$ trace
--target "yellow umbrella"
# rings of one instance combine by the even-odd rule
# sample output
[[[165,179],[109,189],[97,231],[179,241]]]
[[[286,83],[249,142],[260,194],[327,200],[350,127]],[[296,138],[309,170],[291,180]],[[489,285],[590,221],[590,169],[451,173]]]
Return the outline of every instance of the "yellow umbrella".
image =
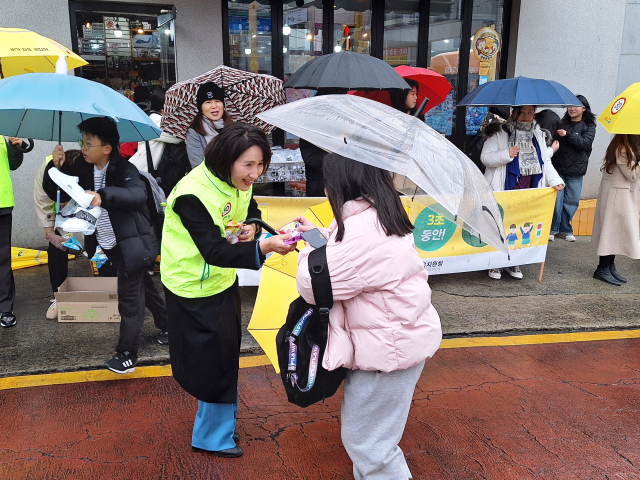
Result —
[[[55,41],[29,30],[17,28],[0,28],[0,78],[29,73],[52,73],[56,71],[56,66],[59,56],[65,57],[69,69],[87,65],[86,61],[69,49]]]
[[[279,372],[275,339],[279,330],[285,322],[290,303],[298,297],[296,282],[297,263],[298,255],[296,251],[283,256],[275,253],[270,256],[263,266],[260,283],[252,316],[248,328],[250,332],[263,349],[274,366],[277,372]],[[319,227],[328,227],[333,219],[333,214],[329,202],[327,201],[309,208],[303,216]]]
[[[610,103],[598,119],[601,124],[611,133],[616,134],[640,134],[640,82],[631,85]]]

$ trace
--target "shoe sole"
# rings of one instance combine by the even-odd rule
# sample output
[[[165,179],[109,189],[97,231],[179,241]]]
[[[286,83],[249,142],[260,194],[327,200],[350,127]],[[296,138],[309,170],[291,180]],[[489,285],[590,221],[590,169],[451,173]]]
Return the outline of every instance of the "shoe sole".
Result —
[[[167,342],[164,342],[159,339],[157,340],[160,345],[169,345],[169,344],[168,340]]]
[[[9,328],[14,326],[18,323],[15,321],[12,323],[8,324],[4,323],[0,323],[0,326],[4,328]]]
[[[622,283],[614,283],[606,280],[602,278],[595,275],[592,277],[610,285],[617,286],[622,286]]]
[[[242,456],[243,454],[243,450],[239,453],[235,454],[231,454],[217,451],[212,451],[192,446],[192,450],[196,453],[202,453],[214,455],[223,458],[238,458]]]
[[[520,274],[513,274],[507,271],[506,273],[512,277],[512,278],[521,279],[523,278],[523,276],[520,272]]]
[[[124,374],[131,373],[135,371],[135,367],[130,368],[125,370],[120,371],[114,368],[110,367],[106,367],[108,370],[118,374]]]

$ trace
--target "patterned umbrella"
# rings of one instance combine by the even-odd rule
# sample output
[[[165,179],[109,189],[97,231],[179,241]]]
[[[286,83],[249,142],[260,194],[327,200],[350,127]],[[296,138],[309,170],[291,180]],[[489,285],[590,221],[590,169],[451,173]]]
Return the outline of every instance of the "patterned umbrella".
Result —
[[[196,97],[199,86],[207,82],[214,82],[225,90],[225,109],[234,121],[240,121],[257,126],[267,133],[271,132],[275,127],[257,118],[256,115],[277,106],[286,104],[286,97],[281,80],[269,75],[251,73],[224,66],[218,66],[212,70],[194,78],[175,84],[167,91],[161,128],[165,132],[184,140],[188,127],[197,113]]]

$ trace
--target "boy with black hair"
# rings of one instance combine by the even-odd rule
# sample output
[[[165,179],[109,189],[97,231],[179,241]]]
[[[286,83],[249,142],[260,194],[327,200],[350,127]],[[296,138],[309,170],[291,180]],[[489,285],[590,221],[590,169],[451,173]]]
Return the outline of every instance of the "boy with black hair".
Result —
[[[166,306],[158,293],[148,272],[158,254],[158,242],[151,225],[147,204],[147,193],[145,185],[134,165],[121,157],[118,150],[119,136],[115,122],[107,117],[94,117],[79,123],[78,128],[82,134],[81,149],[83,158],[77,160],[68,174],[78,176],[80,185],[94,197],[91,205],[100,206],[104,209],[97,222],[95,234],[85,237],[85,250],[92,251],[98,243],[117,269],[118,287],[118,306],[121,319],[120,334],[115,356],[105,363],[105,367],[116,373],[131,373],[138,362],[137,355],[139,338],[143,325],[146,305],[153,315],[155,325],[161,330],[160,343],[168,343]],[[53,161],[48,165],[47,170],[53,167],[60,168],[64,162],[64,149],[59,145],[53,150]],[[49,197],[55,199],[58,188],[46,173],[43,180],[43,186]],[[61,202],[69,199],[61,191]]]

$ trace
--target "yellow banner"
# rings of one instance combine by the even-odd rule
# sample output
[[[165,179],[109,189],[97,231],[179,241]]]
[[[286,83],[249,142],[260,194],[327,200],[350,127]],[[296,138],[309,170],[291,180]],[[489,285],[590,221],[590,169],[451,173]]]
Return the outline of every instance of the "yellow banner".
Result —
[[[441,274],[480,270],[544,262],[551,225],[556,195],[556,191],[550,187],[543,189],[528,189],[494,193],[503,216],[504,228],[509,250],[509,256],[492,248],[470,233],[429,207],[436,203],[427,196],[409,203],[409,216],[415,227],[414,234],[414,242],[429,274]]]

